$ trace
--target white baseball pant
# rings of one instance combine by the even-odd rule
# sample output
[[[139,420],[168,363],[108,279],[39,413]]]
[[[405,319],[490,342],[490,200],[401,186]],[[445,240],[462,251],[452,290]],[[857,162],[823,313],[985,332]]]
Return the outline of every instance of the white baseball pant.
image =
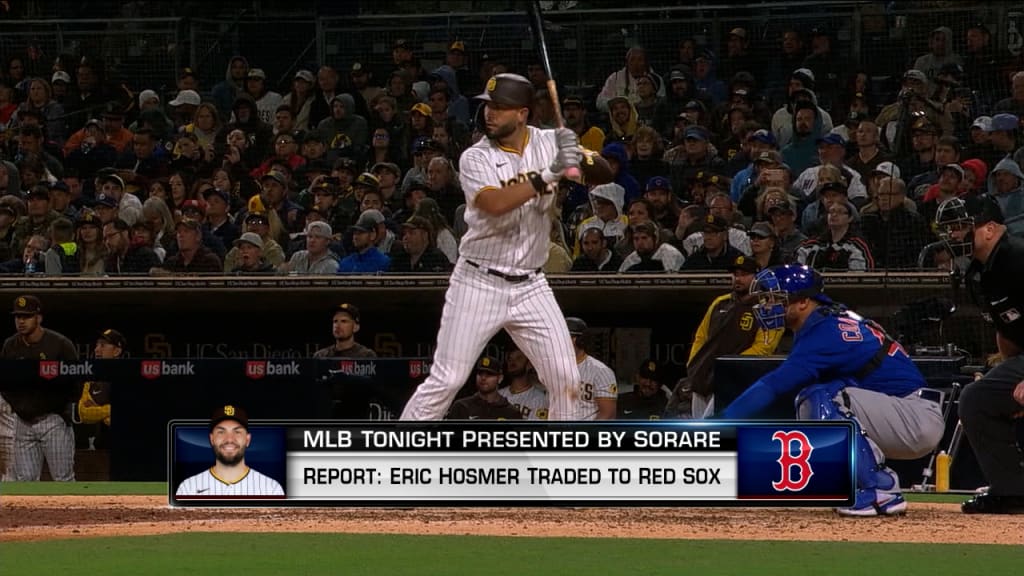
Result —
[[[12,470],[13,481],[38,481],[41,476],[44,457],[49,469],[51,477],[56,481],[74,481],[74,462],[75,442],[73,428],[58,414],[49,414],[31,424],[16,416],[14,444],[14,460]]]
[[[575,359],[575,354],[564,318],[543,273],[531,274],[527,280],[514,283],[473,267],[460,259],[451,276],[445,299],[437,345],[428,378],[420,385],[406,405],[401,420],[439,420],[444,417],[456,394],[468,379],[476,362],[490,339],[504,328],[537,371],[539,379],[549,392],[549,420],[573,420],[582,417],[582,409],[579,399],[579,374]]]
[[[0,395],[0,480],[12,480],[13,447],[16,417],[9,403]]]

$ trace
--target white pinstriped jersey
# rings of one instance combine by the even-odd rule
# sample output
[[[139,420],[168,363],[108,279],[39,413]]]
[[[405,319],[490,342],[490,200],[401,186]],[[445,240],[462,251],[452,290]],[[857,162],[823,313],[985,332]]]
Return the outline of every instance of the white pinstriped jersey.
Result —
[[[596,420],[598,412],[598,406],[596,400],[600,398],[617,398],[618,391],[616,379],[612,370],[606,365],[592,356],[587,355],[582,362],[578,362],[578,369],[581,377],[580,390],[580,401],[582,413],[580,420]]]
[[[468,228],[459,246],[461,256],[478,264],[507,273],[520,274],[541,268],[548,259],[551,222],[550,209],[555,197],[553,193],[532,199],[514,210],[500,216],[491,216],[477,209],[474,200],[479,191],[488,188],[501,188],[513,183],[527,180],[527,174],[534,172],[539,174],[552,163],[557,153],[557,143],[554,131],[527,126],[526,140],[522,154],[500,147],[497,142],[484,138],[465,151],[460,158],[460,183],[466,198],[465,220]]]
[[[284,490],[277,481],[250,468],[246,474],[239,480],[232,483],[225,482],[213,475],[213,467],[186,479],[179,486],[176,496],[285,496]]]
[[[513,394],[510,387],[501,388],[498,392],[502,396],[512,405],[521,412],[523,419],[530,420],[548,420],[548,397],[545,391],[536,386],[532,386],[526,390]]]

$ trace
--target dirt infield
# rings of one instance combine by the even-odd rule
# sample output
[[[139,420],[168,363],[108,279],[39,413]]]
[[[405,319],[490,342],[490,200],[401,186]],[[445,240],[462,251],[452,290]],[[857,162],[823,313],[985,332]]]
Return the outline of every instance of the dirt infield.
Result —
[[[0,542],[107,536],[146,535],[186,532],[311,532],[518,536],[613,537],[680,539],[736,539],[879,542],[926,542],[1024,544],[1024,516],[965,516],[952,504],[911,503],[910,513],[904,517],[854,519],[837,517],[832,511],[816,509],[709,509],[705,508],[589,509],[350,509],[170,509],[164,496],[4,496],[0,502]]]

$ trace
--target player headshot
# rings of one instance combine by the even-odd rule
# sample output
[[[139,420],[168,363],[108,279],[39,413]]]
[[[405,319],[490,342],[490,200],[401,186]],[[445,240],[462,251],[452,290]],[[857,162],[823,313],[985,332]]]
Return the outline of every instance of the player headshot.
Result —
[[[178,487],[176,496],[224,496],[228,497],[261,496],[284,496],[284,490],[277,481],[254,470],[246,465],[245,452],[253,440],[248,429],[248,418],[244,409],[231,405],[226,405],[216,410],[209,425],[209,441],[214,453],[215,461],[214,465],[205,471],[185,479]]]

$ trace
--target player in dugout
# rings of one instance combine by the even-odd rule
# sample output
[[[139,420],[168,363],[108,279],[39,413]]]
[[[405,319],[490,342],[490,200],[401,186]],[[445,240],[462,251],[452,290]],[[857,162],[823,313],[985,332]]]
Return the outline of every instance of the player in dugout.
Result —
[[[825,294],[822,275],[807,266],[788,264],[767,269],[758,274],[752,289],[759,301],[754,307],[756,319],[767,331],[787,327],[795,334],[792,351],[780,366],[758,380],[725,409],[721,416],[727,419],[754,418],[780,395],[797,392],[795,403],[798,418],[810,420],[853,420],[858,431],[856,442],[856,499],[853,506],[836,510],[840,515],[858,517],[904,514],[907,508],[896,473],[884,464],[885,458],[914,459],[929,454],[943,437],[942,392],[928,388],[924,377],[902,347],[877,324],[834,302]]]
[[[715,299],[708,308],[695,334],[687,366],[687,376],[678,382],[667,407],[667,418],[700,419],[714,414],[713,366],[717,357],[730,354],[757,356],[766,356],[774,353],[783,334],[783,329],[770,330],[758,326],[754,319],[753,306],[756,300],[749,292],[760,266],[753,257],[739,255],[728,266],[733,278],[732,291]]]
[[[500,420],[523,419],[519,409],[510,404],[507,399],[498,392],[498,384],[501,379],[501,363],[495,358],[488,356],[483,356],[477,361],[476,368],[475,381],[477,392],[471,396],[457,401],[453,404],[446,419],[493,420]]]

